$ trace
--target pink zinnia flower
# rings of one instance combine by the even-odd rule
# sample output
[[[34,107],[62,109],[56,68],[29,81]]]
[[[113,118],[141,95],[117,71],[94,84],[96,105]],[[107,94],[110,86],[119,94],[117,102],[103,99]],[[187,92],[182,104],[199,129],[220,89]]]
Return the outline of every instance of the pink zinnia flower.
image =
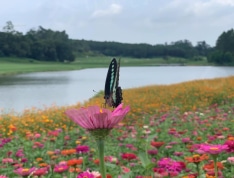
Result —
[[[233,153],[234,151],[234,140],[228,140],[223,144],[228,146],[228,149],[226,151],[230,153]]]
[[[15,161],[11,158],[3,158],[2,161],[3,164],[12,163]]]
[[[0,175],[0,178],[8,178],[8,177],[4,175]]]
[[[17,152],[15,154],[15,156],[21,158],[19,157],[24,157],[24,154],[22,149],[21,149],[17,150]]]
[[[14,173],[15,173],[21,176],[27,176],[31,174],[32,172],[36,170],[36,168],[35,167],[29,168],[21,168],[23,167],[19,168],[15,170],[14,169]]]
[[[170,174],[171,175],[178,175],[184,168],[185,170],[185,163],[183,162],[176,161],[170,158],[163,158],[158,161],[158,166],[159,168],[163,168],[167,170]]]
[[[47,167],[42,167],[44,168],[39,168],[35,171],[33,173],[34,176],[38,176],[39,177],[44,175],[48,173],[48,169],[50,168]]]
[[[191,142],[190,138],[182,138],[182,142],[185,143],[190,143]]]
[[[95,178],[95,176],[91,173],[88,171],[86,171],[81,173],[76,177],[79,178]]]
[[[234,157],[228,157],[227,160],[229,163],[234,164]]]
[[[228,148],[228,146],[226,145],[219,145],[205,144],[201,144],[196,152],[203,154],[205,153],[209,154],[216,155],[222,152],[227,150]]]
[[[54,170],[54,172],[61,173],[62,173],[68,170],[69,168],[69,166],[64,164],[58,164],[60,165],[55,165]]]
[[[149,150],[146,152],[150,155],[157,155],[158,154],[158,150]]]
[[[98,129],[111,129],[121,121],[122,121],[125,115],[130,111],[130,107],[128,106],[124,108],[123,109],[123,104],[120,104],[113,112],[107,109],[101,109],[100,107],[96,106],[91,106],[86,108],[74,109],[70,109],[64,112],[70,118],[76,123],[82,127],[89,130]]]
[[[85,153],[89,152],[90,149],[89,146],[85,145],[80,145],[76,147],[76,148],[77,153]]]

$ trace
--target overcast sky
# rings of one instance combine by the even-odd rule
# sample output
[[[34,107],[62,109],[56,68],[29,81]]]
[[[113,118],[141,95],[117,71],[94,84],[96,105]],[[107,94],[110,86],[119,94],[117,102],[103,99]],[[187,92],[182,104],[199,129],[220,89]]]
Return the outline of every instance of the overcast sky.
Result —
[[[0,7],[0,31],[5,26],[7,21],[12,21],[16,31],[25,33],[33,28],[36,29],[40,26],[44,28],[59,31],[65,30],[71,39],[80,39],[102,41],[111,41],[133,43],[164,44],[186,39],[196,45],[198,41],[206,41],[209,45],[214,46],[219,35],[223,32],[234,28],[234,0],[115,0],[26,0],[1,0]]]

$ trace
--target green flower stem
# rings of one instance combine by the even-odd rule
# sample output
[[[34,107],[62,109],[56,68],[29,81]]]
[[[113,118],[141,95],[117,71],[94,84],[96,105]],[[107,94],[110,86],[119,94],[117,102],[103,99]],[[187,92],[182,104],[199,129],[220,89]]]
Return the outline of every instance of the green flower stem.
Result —
[[[98,139],[100,140],[96,140],[98,148],[99,154],[99,158],[100,164],[99,162],[100,166],[100,172],[102,176],[102,178],[106,178],[106,170],[104,156],[104,141],[105,143],[104,139]]]
[[[199,178],[200,176],[200,172],[199,163],[197,163],[196,166],[198,177]]]
[[[214,165],[215,170],[214,168],[215,171],[215,177],[218,178],[218,173],[217,160],[217,155],[213,155]]]

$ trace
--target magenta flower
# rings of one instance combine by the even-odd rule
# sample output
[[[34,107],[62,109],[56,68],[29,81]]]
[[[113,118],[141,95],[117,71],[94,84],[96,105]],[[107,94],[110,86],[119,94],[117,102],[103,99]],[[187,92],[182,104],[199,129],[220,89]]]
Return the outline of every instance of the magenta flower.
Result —
[[[200,153],[201,154],[205,154],[203,153],[214,155],[216,155],[223,152],[224,150],[225,152],[228,148],[228,146],[226,145],[219,145],[205,144],[201,144],[196,152]]]
[[[88,171],[86,171],[81,173],[76,177],[79,178],[95,178],[95,176],[91,173]]]
[[[87,108],[74,109],[70,109],[64,112],[70,118],[76,123],[82,127],[89,130],[100,129],[110,129],[115,128],[113,127],[119,123],[130,110],[130,107],[128,106],[124,108],[122,108],[124,104],[120,104],[113,112],[107,109],[101,109],[100,107],[96,106],[91,106]]]
[[[23,167],[19,168],[15,170],[14,169],[14,173],[15,173],[21,176],[28,176],[37,169],[35,167],[29,168],[21,168]]]
[[[61,173],[62,173],[68,170],[69,168],[69,166],[64,164],[58,164],[60,165],[55,165],[54,170],[54,172]]]
[[[167,170],[170,175],[177,175],[183,170],[186,168],[185,165],[185,163],[183,162],[176,161],[170,158],[163,158],[159,160],[157,166],[158,164],[158,168],[162,168]]]
[[[228,140],[223,144],[226,145],[228,146],[227,152],[232,153],[234,152],[234,140]]]
[[[150,155],[157,155],[158,154],[158,150],[154,149],[156,150],[149,150],[146,152]]]
[[[90,149],[89,146],[85,145],[78,145],[76,148],[77,153],[85,153],[89,152]]]

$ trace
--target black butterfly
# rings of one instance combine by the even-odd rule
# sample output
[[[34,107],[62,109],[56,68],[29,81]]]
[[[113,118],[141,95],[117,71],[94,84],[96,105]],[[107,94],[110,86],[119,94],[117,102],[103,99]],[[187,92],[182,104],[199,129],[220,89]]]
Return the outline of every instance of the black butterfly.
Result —
[[[117,62],[115,58],[113,58],[109,66],[109,68],[107,74],[105,85],[104,93],[105,105],[107,104],[107,105],[111,107],[111,106],[115,108],[116,107],[120,104],[123,99],[122,94],[122,90],[120,86],[118,86],[119,82],[119,74],[120,64],[120,60]]]

